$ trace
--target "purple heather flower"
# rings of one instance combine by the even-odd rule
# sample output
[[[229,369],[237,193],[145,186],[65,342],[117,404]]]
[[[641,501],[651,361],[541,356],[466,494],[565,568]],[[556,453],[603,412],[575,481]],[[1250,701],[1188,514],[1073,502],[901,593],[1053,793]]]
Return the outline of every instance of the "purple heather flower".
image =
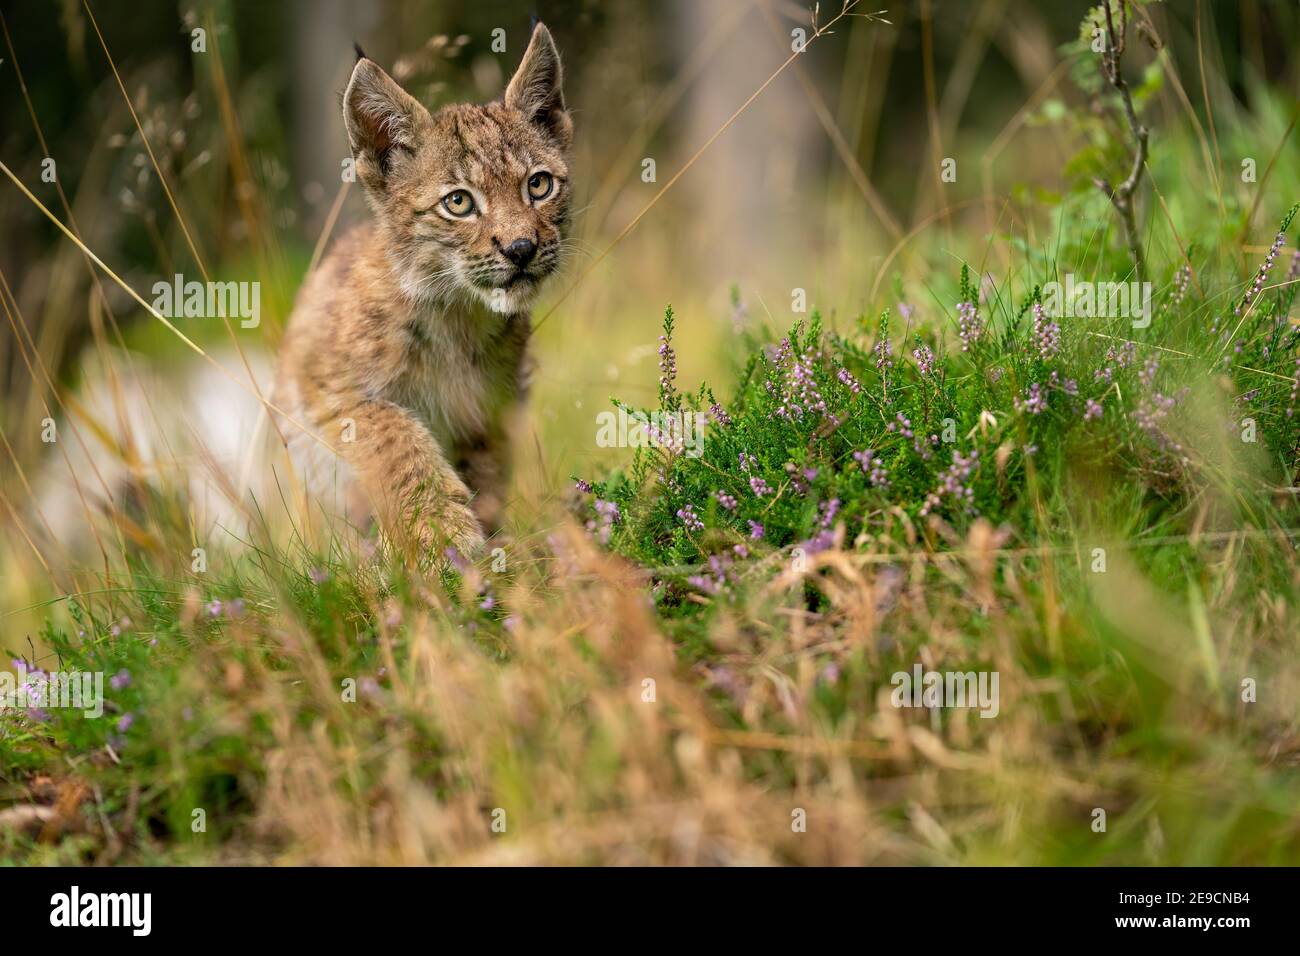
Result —
[[[577,479],[575,482],[575,488],[580,492],[586,494],[592,493],[593,489],[592,484],[584,479]]]
[[[978,464],[978,450],[972,450],[969,456],[964,457],[954,448],[952,459],[953,463],[943,475],[939,484],[935,491],[929,493],[920,511],[920,515],[925,516],[941,505],[945,497],[962,504],[968,513],[973,513],[973,491],[968,480]]]
[[[711,684],[729,694],[736,695],[738,691],[737,681],[733,670],[724,665],[705,671],[706,675]]]
[[[856,379],[846,368],[840,367],[837,372],[837,379],[843,384],[847,386],[853,395],[858,395],[861,391],[860,383]]]
[[[1185,458],[1182,447],[1167,434],[1161,426],[1161,422],[1186,395],[1190,393],[1190,388],[1185,388],[1176,396],[1165,395],[1156,388],[1155,380],[1159,367],[1159,357],[1153,357],[1145,363],[1138,377],[1142,387],[1137,407],[1132,414],[1133,420],[1158,448]]]
[[[1180,305],[1186,294],[1191,278],[1191,267],[1185,263],[1175,272],[1172,282],[1173,289],[1171,297],[1165,304],[1165,309],[1175,309]]]
[[[318,585],[322,584],[329,580],[330,575],[326,569],[314,568],[309,571],[309,577],[311,581]]]
[[[687,583],[701,591],[710,594],[715,595],[721,592],[727,583],[732,561],[728,556],[713,555],[708,558],[709,574],[701,574],[693,575],[687,578]]]
[[[797,358],[793,357],[791,343],[786,338],[777,354],[777,367],[783,372],[783,379],[779,395],[775,396],[781,402],[773,414],[788,420],[799,421],[807,414],[824,414],[827,410],[827,405],[815,380],[814,371],[819,356],[810,349]]]
[[[752,491],[756,496],[761,497],[771,493],[772,490],[766,481],[760,477],[755,476],[750,478],[750,486]]]
[[[1035,303],[1033,307],[1033,338],[1041,359],[1048,360],[1054,357],[1059,350],[1061,330],[1059,324],[1049,319],[1041,303]]]
[[[829,530],[822,529],[818,531],[813,537],[801,543],[800,547],[804,550],[807,555],[813,555],[830,549],[834,544],[834,534]]]
[[[887,330],[882,330],[882,334],[873,347],[873,353],[875,357],[875,368],[883,374],[893,367],[891,340]]]
[[[721,591],[722,586],[716,580],[705,575],[692,575],[687,577],[687,583],[698,590],[708,594],[715,595]]]
[[[884,488],[889,487],[888,473],[885,467],[876,456],[873,450],[869,449],[864,451],[856,451],[851,455],[859,465],[873,487]]]
[[[819,511],[821,514],[821,524],[822,528],[830,528],[841,506],[841,502],[839,498],[832,498],[819,504]]]
[[[1025,391],[1024,399],[1015,399],[1015,407],[1019,410],[1025,411],[1034,415],[1040,414],[1047,409],[1047,401],[1042,386],[1036,382],[1030,384]]]
[[[959,336],[963,342],[962,351],[968,351],[983,335],[983,325],[976,304],[966,301],[958,304]]]
[[[681,508],[677,510],[676,515],[683,523],[689,531],[703,531],[705,526],[696,514],[692,504],[688,503]]]
[[[1101,403],[1090,398],[1086,400],[1083,420],[1088,421],[1101,418],[1103,413],[1103,407]]]
[[[492,610],[495,606],[495,599],[491,594],[485,596],[479,605],[480,609],[487,611]]]
[[[765,528],[761,523],[749,519],[748,523],[750,530],[750,538],[754,540],[762,539],[765,535]]]
[[[595,535],[601,544],[608,544],[612,531],[613,525],[619,521],[621,517],[620,509],[616,503],[602,499],[596,499],[593,504],[593,508],[599,520],[591,520],[586,523],[587,530]]]
[[[131,684],[131,675],[126,669],[120,670],[110,678],[110,686],[115,690],[121,690]]]
[[[1119,349],[1108,347],[1105,359],[1107,364],[1102,368],[1095,371],[1093,380],[1101,380],[1109,384],[1113,381],[1115,371],[1128,368],[1136,362],[1136,343],[1127,340]]]
[[[801,469],[793,462],[788,462],[783,466],[786,472],[790,477],[792,486],[799,495],[806,495],[810,489],[810,483],[815,480],[819,472],[816,468],[805,468]]]
[[[126,733],[135,721],[134,715],[130,713],[126,713],[117,721],[116,728],[119,733]]]
[[[921,343],[912,353],[918,369],[921,375],[929,375],[933,368],[935,360],[934,352],[927,346]]]
[[[1279,232],[1276,236],[1265,259],[1258,269],[1251,287],[1247,291],[1235,310],[1235,314],[1240,316],[1245,308],[1258,296],[1263,289],[1266,278],[1282,248],[1286,240],[1285,232]]]
[[[222,602],[218,599],[213,599],[207,606],[207,610],[210,616],[214,618],[220,616],[223,607]]]
[[[914,438],[914,433],[912,429],[912,422],[900,412],[896,414],[896,421],[888,424],[887,430],[891,432],[897,431],[904,437],[909,439]]]
[[[745,452],[741,452],[738,457],[741,470],[745,472],[749,472],[753,468],[757,467],[757,459],[753,456]]]
[[[644,433],[648,436],[650,445],[654,447],[666,448],[675,454],[679,453],[684,449],[683,441],[678,429],[670,423],[667,429],[661,429],[656,423],[648,422],[642,426]]]
[[[661,335],[659,339],[660,343],[658,350],[661,371],[660,388],[662,398],[670,398],[674,392],[674,384],[677,370],[676,365],[676,355],[666,335]]]
[[[927,443],[925,436],[916,436],[913,441],[913,449],[922,460],[928,461],[933,458],[933,453],[929,445],[938,445],[938,439],[936,435],[931,435]]]
[[[1159,361],[1158,357],[1154,357],[1147,360],[1144,364],[1142,369],[1139,373],[1139,379],[1140,383],[1144,389],[1148,389],[1152,388],[1157,373],[1159,368]]]
[[[715,401],[710,405],[710,412],[714,421],[723,426],[732,424],[732,419],[726,411]]]
[[[721,491],[717,491],[714,495],[721,506],[730,511],[735,511],[738,506],[738,500],[731,495]]]

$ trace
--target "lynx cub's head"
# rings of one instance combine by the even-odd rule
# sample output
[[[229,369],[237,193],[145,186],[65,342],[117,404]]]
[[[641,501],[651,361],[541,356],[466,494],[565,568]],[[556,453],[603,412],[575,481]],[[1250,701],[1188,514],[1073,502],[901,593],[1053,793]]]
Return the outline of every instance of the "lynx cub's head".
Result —
[[[344,119],[357,170],[405,294],[422,301],[479,300],[497,312],[512,313],[526,310],[558,263],[570,200],[567,154],[572,141],[572,123],[564,105],[560,59],[548,29],[539,23],[502,100],[484,105],[451,104],[431,113],[370,59],[358,59],[344,97]]]

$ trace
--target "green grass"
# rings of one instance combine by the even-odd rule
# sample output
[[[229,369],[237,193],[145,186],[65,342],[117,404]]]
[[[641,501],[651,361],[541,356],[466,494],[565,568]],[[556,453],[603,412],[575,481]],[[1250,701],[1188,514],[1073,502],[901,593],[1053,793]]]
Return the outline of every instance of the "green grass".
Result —
[[[699,455],[647,447],[573,496],[575,522],[551,512],[476,565],[458,561],[425,577],[385,558],[259,539],[208,577],[157,550],[136,549],[98,592],[67,597],[45,627],[41,666],[117,675],[103,720],[56,708],[37,716],[7,710],[0,750],[5,803],[55,808],[42,826],[0,828],[4,856],[13,862],[488,861],[631,862],[1295,863],[1298,859],[1295,606],[1300,602],[1292,477],[1300,420],[1291,414],[1297,329],[1285,321],[1296,287],[1267,290],[1227,329],[1244,284],[1208,269],[1184,294],[1161,290],[1151,328],[1134,331],[1128,318],[1061,320],[1059,343],[1044,345],[1034,308],[1052,271],[982,289],[966,267],[934,293],[949,308],[912,307],[829,334],[815,312],[789,329],[755,336],[725,398],[676,382],[672,310],[666,314],[659,412],[713,408]],[[999,715],[893,708],[891,674],[926,669],[1000,673]],[[983,332],[962,349],[957,302],[976,303]],[[947,490],[943,479],[955,460],[971,464]],[[808,832],[791,830],[793,809],[808,811]],[[1043,385],[1043,406],[1025,403],[1032,383]],[[912,350],[934,353],[923,372]]]

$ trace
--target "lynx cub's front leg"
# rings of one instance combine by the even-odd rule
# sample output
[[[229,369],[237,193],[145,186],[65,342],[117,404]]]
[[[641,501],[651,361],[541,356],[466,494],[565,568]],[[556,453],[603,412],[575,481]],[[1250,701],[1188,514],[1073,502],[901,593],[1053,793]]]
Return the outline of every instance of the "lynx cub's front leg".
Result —
[[[484,542],[483,529],[470,507],[471,492],[448,462],[442,450],[427,429],[411,412],[386,400],[367,400],[357,403],[348,413],[355,423],[355,441],[344,446],[346,456],[356,472],[367,495],[379,511],[382,524],[389,534],[424,556],[450,545],[466,556],[478,550]]]

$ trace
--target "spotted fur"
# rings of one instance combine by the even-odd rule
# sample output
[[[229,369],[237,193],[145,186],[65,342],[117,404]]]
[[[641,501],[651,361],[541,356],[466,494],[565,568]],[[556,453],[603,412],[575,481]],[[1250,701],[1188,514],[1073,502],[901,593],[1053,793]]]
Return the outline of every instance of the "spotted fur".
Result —
[[[561,261],[571,193],[568,159],[573,127],[562,96],[560,59],[547,27],[538,23],[519,67],[500,101],[482,105],[455,104],[430,113],[369,58],[358,59],[344,97],[344,117],[357,174],[374,219],[340,239],[300,292],[281,352],[278,389],[286,411],[296,412],[343,456],[321,456],[312,438],[284,428],[311,489],[332,497],[355,523],[376,516],[389,538],[424,554],[450,543],[464,552],[476,549],[500,521],[508,473],[507,447],[512,415],[526,395],[531,303]],[[464,203],[461,190],[473,198],[473,215],[457,216]]]

